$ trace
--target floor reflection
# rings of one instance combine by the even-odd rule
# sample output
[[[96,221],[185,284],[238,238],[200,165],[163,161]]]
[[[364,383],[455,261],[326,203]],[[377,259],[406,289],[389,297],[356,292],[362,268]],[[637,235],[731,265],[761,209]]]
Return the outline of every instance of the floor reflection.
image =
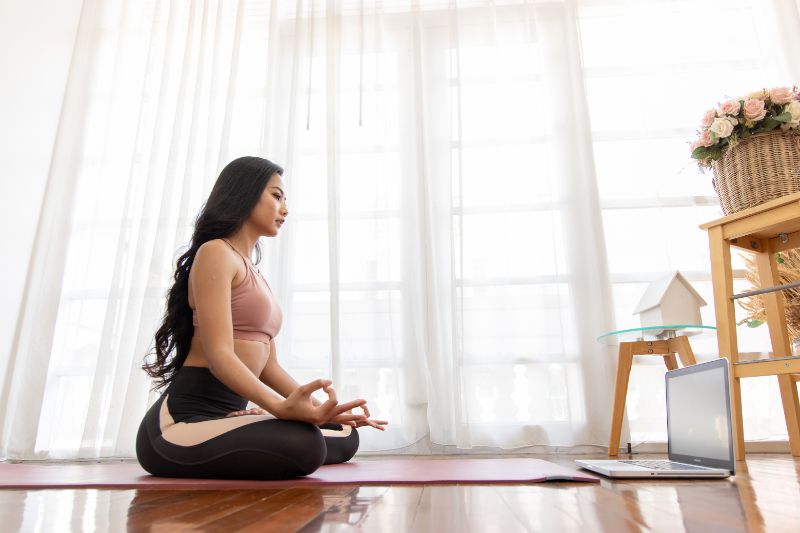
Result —
[[[290,525],[300,520],[301,525],[323,513],[330,501],[325,501],[330,495],[323,490],[304,488],[289,488],[287,489],[218,491],[214,490],[180,491],[138,491],[131,502],[126,519],[127,530],[155,533],[169,532],[191,528],[214,531],[232,531],[262,525],[275,526],[285,522]]]
[[[757,461],[753,467],[742,464],[737,476],[723,480],[604,480],[598,485],[567,483],[529,485],[490,485],[360,488],[308,524],[303,531],[438,531],[460,531],[492,523],[492,530],[550,530],[571,531],[601,530],[730,531],[800,531],[800,461],[781,458],[777,462]]]
[[[416,509],[419,503],[419,496],[423,490],[419,487],[383,487],[367,486],[354,489],[346,498],[342,498],[302,529],[303,532],[366,530],[385,531],[408,531],[411,525],[407,519],[408,513],[396,511]]]

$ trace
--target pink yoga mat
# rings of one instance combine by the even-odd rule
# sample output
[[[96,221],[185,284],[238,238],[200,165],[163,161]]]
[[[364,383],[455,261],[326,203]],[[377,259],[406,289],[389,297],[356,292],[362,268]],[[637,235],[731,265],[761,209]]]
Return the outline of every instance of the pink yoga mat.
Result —
[[[103,488],[128,489],[258,489],[335,484],[379,484],[492,483],[527,483],[549,481],[572,481],[595,482],[600,481],[593,476],[543,460],[523,458],[502,459],[380,459],[323,466],[310,477],[283,481],[257,481],[166,478],[151,476],[136,463],[75,464],[0,464],[0,488]]]

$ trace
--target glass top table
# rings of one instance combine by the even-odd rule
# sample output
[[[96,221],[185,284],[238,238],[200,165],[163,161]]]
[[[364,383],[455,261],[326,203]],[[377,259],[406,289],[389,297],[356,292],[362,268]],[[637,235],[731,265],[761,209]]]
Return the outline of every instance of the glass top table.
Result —
[[[715,333],[717,329],[713,326],[695,325],[687,325],[670,325],[643,327],[619,330],[606,333],[598,337],[597,341],[606,345],[616,345],[622,342],[629,342],[655,340],[665,340],[679,336],[691,337],[706,334]]]

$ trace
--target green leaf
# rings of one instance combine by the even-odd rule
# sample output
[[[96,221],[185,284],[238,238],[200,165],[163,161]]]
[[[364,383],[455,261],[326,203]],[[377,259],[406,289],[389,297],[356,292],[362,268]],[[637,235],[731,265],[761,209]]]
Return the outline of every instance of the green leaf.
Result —
[[[746,325],[750,328],[754,328],[758,327],[764,323],[764,321],[754,319],[750,318],[746,318],[741,320],[736,324],[737,326]]]
[[[785,259],[783,257],[780,253],[781,252],[777,252],[775,255],[776,262],[780,264],[784,264],[785,263]]]
[[[788,112],[784,112],[772,118],[777,121],[782,123],[786,123],[791,122],[792,118],[792,114]]]
[[[695,159],[701,160],[705,160],[709,159],[715,160],[719,158],[721,154],[724,147],[721,143],[710,147],[706,147],[700,146],[696,148],[692,151],[691,157]]]
[[[761,128],[758,128],[762,131],[769,131],[773,130],[778,127],[780,123],[772,117],[768,117],[763,120]]]

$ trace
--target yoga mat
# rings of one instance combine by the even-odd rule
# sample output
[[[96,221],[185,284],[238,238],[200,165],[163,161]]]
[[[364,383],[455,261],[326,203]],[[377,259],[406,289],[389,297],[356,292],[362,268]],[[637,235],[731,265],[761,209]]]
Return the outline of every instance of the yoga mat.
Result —
[[[317,486],[333,484],[378,485],[404,484],[469,483],[528,483],[550,481],[568,481],[599,482],[597,477],[540,459],[518,458],[502,459],[380,459],[364,461],[353,461],[343,464],[322,466],[310,476],[291,480],[275,481],[223,480],[155,477],[147,473],[136,463],[66,464],[34,464],[28,463],[0,464],[0,488],[30,489],[37,488],[101,488],[124,489],[263,489],[282,487]]]

